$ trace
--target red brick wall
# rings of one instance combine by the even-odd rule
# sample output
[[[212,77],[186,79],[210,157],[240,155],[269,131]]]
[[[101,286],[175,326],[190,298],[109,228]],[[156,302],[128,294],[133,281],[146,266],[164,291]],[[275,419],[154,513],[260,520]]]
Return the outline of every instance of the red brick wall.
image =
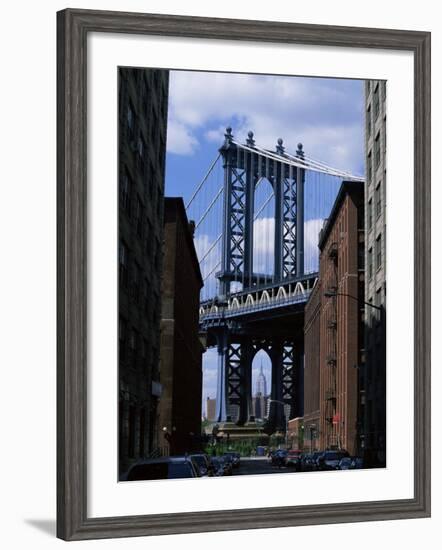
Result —
[[[359,285],[358,260],[358,214],[359,192],[354,197],[352,193],[345,195],[326,238],[321,244],[320,263],[320,279],[322,287],[320,326],[320,448],[326,448],[334,446],[346,449],[352,454],[357,453],[357,427],[358,377],[359,343],[358,338],[360,305],[357,300],[340,294],[346,294],[357,298]],[[323,293],[328,290],[336,291],[339,296],[326,298]]]

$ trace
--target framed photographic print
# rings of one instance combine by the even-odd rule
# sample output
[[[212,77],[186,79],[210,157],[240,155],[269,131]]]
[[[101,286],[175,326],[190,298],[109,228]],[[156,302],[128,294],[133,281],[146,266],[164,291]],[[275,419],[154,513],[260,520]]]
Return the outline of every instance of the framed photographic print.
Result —
[[[58,14],[58,537],[68,540],[420,517],[430,514],[430,33],[65,9]]]

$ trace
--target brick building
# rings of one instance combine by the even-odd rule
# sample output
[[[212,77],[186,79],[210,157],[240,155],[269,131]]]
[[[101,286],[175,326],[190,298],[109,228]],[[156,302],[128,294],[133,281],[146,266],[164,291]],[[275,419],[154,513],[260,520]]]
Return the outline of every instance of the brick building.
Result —
[[[203,284],[193,240],[193,228],[188,222],[182,198],[166,198],[164,220],[164,254],[162,290],[160,380],[162,387],[162,393],[159,405],[159,421],[161,429],[166,436],[160,446],[167,446],[169,454],[178,454],[198,449],[201,432],[202,358],[203,348],[199,338],[199,304],[200,290]]]
[[[206,417],[208,421],[215,421],[216,417],[216,399],[214,398],[207,397],[206,406]]]
[[[159,379],[159,351],[161,296],[161,280],[165,154],[169,71],[159,70],[120,68],[118,73],[119,99],[119,204],[118,210],[119,322],[118,332],[119,352],[119,471],[121,475],[136,460],[149,454],[156,447],[158,437],[157,414],[157,403],[160,392]]]
[[[319,242],[320,256],[319,262],[320,298],[320,418],[319,445],[320,449],[331,448],[342,448],[354,455],[358,453],[358,411],[360,374],[363,358],[364,334],[364,184],[356,182],[343,182],[329,217],[320,234]]]

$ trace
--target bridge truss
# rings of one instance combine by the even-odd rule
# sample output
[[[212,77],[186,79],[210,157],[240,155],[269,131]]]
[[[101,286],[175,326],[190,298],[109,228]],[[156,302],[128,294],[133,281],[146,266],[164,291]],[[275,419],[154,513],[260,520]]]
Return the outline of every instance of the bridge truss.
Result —
[[[206,338],[208,346],[216,346],[218,354],[217,393],[217,421],[222,422],[231,421],[242,424],[252,421],[252,361],[259,350],[265,350],[272,363],[270,406],[268,425],[271,430],[284,429],[287,411],[291,419],[303,415],[303,330],[304,306],[317,280],[317,264],[310,262],[305,270],[305,227],[306,179],[320,178],[317,194],[307,190],[308,199],[315,204],[326,198],[329,213],[339,184],[344,180],[357,181],[363,179],[306,156],[300,143],[294,155],[286,151],[280,138],[274,151],[257,147],[251,131],[244,145],[235,140],[231,128],[227,128],[224,142],[217,157],[191,197],[186,207],[190,218],[195,218],[195,241],[205,284],[200,307],[200,327]],[[215,169],[222,162],[222,184],[217,181],[203,201],[200,196],[210,187],[209,180]],[[262,181],[267,181],[267,195],[261,193],[261,203],[257,206],[256,199],[264,185]],[[266,239],[265,261],[260,261],[259,252]],[[322,186],[334,188],[334,193],[324,192]],[[308,253],[317,255],[317,247]],[[197,204],[200,212],[194,212]]]

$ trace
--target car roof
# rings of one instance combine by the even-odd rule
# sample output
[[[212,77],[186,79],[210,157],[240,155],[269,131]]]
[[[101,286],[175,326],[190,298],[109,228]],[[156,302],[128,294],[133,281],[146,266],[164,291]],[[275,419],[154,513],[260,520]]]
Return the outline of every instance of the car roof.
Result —
[[[167,457],[160,457],[152,459],[147,459],[141,460],[132,466],[145,465],[153,464],[170,463],[182,463],[191,461],[189,456],[169,456]]]

